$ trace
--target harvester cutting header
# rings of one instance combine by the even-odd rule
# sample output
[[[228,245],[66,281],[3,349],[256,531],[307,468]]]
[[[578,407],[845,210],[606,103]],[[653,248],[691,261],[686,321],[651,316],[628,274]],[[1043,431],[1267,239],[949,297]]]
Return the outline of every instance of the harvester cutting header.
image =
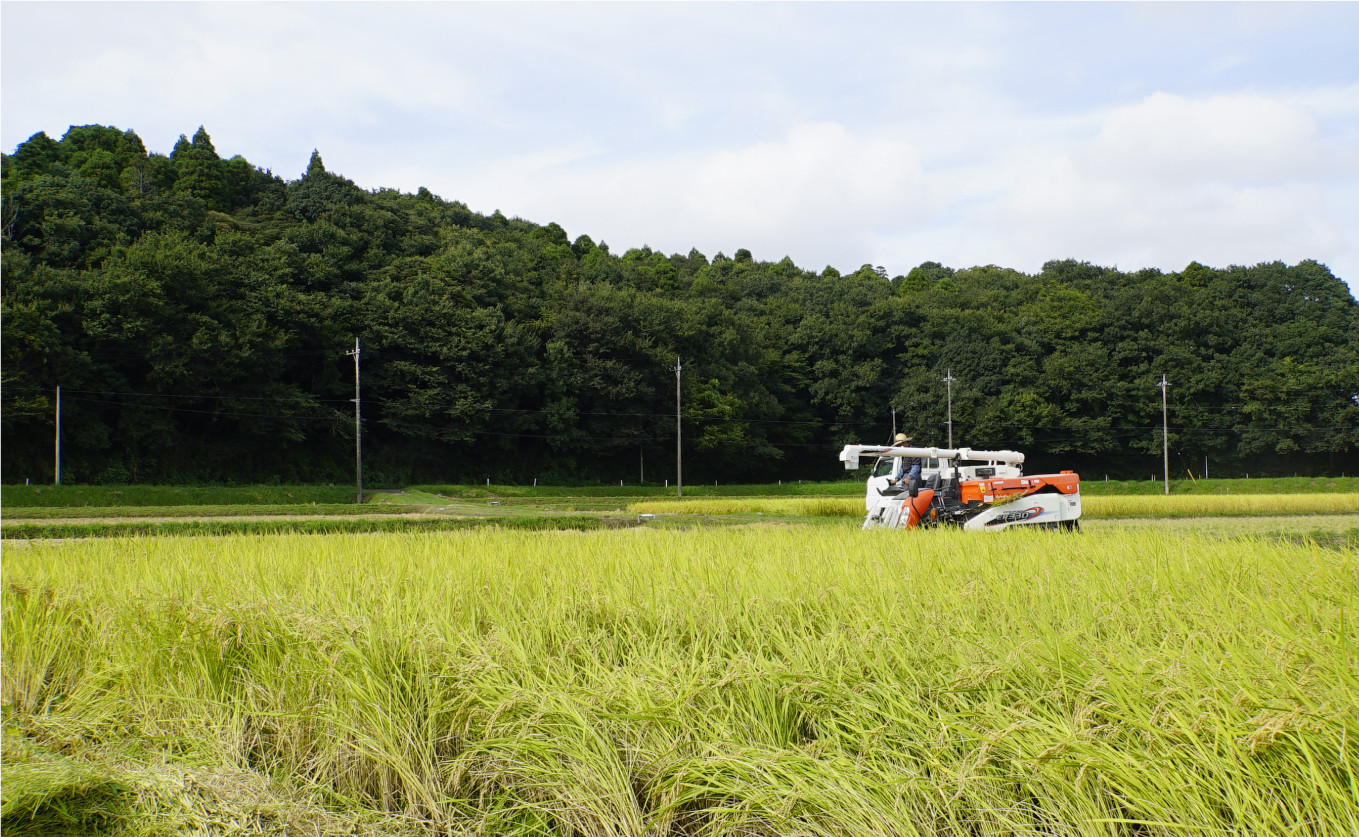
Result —
[[[1015,526],[1036,526],[1054,529],[1076,529],[1081,515],[1079,476],[1072,471],[1032,476],[1022,475],[1023,452],[913,447],[847,444],[838,456],[848,470],[858,469],[862,456],[877,457],[867,483],[865,528],[909,528],[952,525],[971,530],[994,531]],[[900,463],[918,459],[922,465],[919,478],[906,479]]]

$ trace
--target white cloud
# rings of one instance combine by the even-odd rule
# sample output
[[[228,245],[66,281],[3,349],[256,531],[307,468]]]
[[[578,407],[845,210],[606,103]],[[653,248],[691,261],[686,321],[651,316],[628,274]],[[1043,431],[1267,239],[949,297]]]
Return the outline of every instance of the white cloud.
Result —
[[[1129,269],[1152,266],[1176,271],[1193,259],[1219,266],[1276,260],[1329,259],[1338,272],[1351,264],[1354,234],[1343,213],[1332,211],[1331,199],[1356,186],[1356,167],[1323,138],[1315,117],[1304,108],[1262,95],[1224,96],[1193,99],[1157,92],[1138,104],[1110,110],[1095,135],[1031,148],[989,171],[1004,191],[963,211],[961,221],[970,233],[939,237],[950,242],[945,258],[960,266],[991,262],[1033,271],[1048,259],[1072,257]],[[920,245],[922,235],[909,235],[885,244],[898,251],[908,244]]]
[[[907,143],[883,137],[856,137],[837,123],[798,126],[783,140],[712,154],[698,163],[691,172],[680,173],[684,204],[691,213],[725,227],[740,227],[756,234],[784,234],[785,230],[805,224],[820,228],[838,229],[870,227],[887,217],[900,219],[912,212],[911,199],[920,196],[922,180],[918,156]]]
[[[1318,257],[1344,277],[1354,261],[1354,234],[1343,220],[1351,216],[1356,169],[1323,133],[1314,110],[1288,97],[1256,94],[1195,99],[1161,92],[1101,114],[1061,114],[1047,118],[994,107],[984,132],[971,129],[967,109],[933,114],[927,134],[911,141],[890,133],[856,132],[834,121],[800,125],[779,139],[697,155],[677,153],[639,161],[617,161],[599,154],[526,157],[459,181],[440,192],[459,195],[474,206],[562,223],[573,235],[584,232],[622,248],[646,243],[671,253],[695,246],[709,254],[748,246],[759,259],[776,259],[786,254],[813,270],[827,263],[850,270],[867,261],[899,274],[930,258],[961,267],[990,262],[1034,272],[1047,260],[1071,257],[1129,269],[1152,266],[1176,271],[1192,260],[1220,266]]]
[[[492,207],[543,222],[555,219],[573,235],[583,233],[636,247],[644,243],[669,251],[685,251],[693,245],[710,254],[747,247],[759,258],[776,259],[796,250],[799,242],[834,236],[867,245],[863,236],[888,219],[895,224],[925,217],[930,204],[918,155],[909,143],[883,136],[857,136],[838,123],[799,125],[781,139],[699,155],[681,154],[615,165],[597,157],[584,161],[568,153],[520,158],[457,184],[457,193],[475,206]],[[451,184],[433,191],[453,195]]]
[[[1325,167],[1325,155],[1318,146],[1318,127],[1315,119],[1303,109],[1259,95],[1218,96],[1197,101],[1159,91],[1137,105],[1116,109],[1108,116],[1098,137],[1083,151],[1091,169],[1101,169],[1109,179],[1202,182],[1206,180],[1270,181],[1300,174],[1316,174]]]

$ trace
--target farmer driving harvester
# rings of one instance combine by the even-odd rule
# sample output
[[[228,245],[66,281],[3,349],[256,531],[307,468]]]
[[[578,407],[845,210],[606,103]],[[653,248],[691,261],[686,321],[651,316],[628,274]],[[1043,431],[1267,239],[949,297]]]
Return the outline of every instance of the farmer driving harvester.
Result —
[[[922,460],[918,457],[899,457],[890,481],[890,485],[895,488],[905,488],[911,497],[916,497],[921,476]],[[893,447],[908,447],[913,439],[903,433],[897,433],[894,438]]]

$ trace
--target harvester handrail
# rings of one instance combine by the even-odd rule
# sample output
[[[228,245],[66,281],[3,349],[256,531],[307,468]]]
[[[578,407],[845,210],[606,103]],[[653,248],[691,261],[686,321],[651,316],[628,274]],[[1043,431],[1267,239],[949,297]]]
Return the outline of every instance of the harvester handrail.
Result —
[[[883,457],[913,457],[946,460],[999,462],[1018,464],[1024,462],[1026,456],[1021,452],[1005,450],[995,451],[974,450],[970,448],[948,449],[943,448],[905,447],[874,445],[845,445],[838,458],[845,463],[846,470],[852,470],[860,467],[859,460],[861,456],[868,455]]]

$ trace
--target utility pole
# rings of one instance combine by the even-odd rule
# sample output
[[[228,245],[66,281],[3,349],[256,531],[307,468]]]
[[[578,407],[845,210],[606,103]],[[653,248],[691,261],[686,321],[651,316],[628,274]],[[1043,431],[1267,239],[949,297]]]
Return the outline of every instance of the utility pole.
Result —
[[[896,414],[896,410],[893,408],[891,412],[892,420],[892,434],[891,439],[893,443],[895,440],[895,436],[897,431]]]
[[[946,371],[946,376],[943,380],[946,384],[947,390],[948,416],[947,420],[948,430],[948,442],[947,447],[952,449],[953,445],[952,431],[953,433],[951,410],[951,385],[956,379],[951,374],[951,368]]]
[[[677,467],[677,496],[682,498],[682,457],[681,434],[681,379],[682,369],[681,358],[677,355],[677,363],[673,370],[676,375],[676,433]]]
[[[355,370],[355,397],[353,401],[355,409],[356,442],[355,446],[356,464],[356,501],[360,505],[363,501],[361,444],[361,412],[360,389],[360,345],[359,338],[355,337],[355,349],[346,353],[354,358]]]
[[[1170,494],[1168,463],[1168,433],[1167,410],[1167,392],[1169,385],[1163,373],[1161,382],[1157,386],[1162,390],[1163,404],[1163,450],[1165,495]]]
[[[55,449],[54,460],[55,464],[54,473],[54,485],[61,485],[61,395],[59,384],[56,388],[55,413]]]

